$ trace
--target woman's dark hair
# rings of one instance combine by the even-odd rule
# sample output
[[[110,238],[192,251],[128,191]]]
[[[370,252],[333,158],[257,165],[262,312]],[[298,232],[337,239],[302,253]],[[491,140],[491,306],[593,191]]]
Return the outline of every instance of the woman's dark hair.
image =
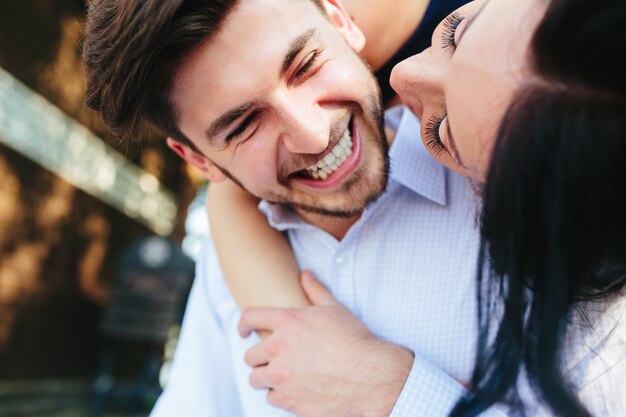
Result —
[[[479,319],[480,330],[477,361],[472,380],[473,392],[460,400],[452,412],[452,416],[475,416],[498,401],[517,401],[516,386],[521,369],[525,371],[533,391],[556,415],[570,417],[591,416],[589,412],[579,401],[561,370],[561,351],[568,320],[591,299],[607,302],[625,286],[626,278],[626,70],[622,55],[626,49],[626,3],[621,0],[552,0],[532,39],[529,52],[537,79],[518,92],[500,126],[484,191],[481,218],[482,247],[478,273]],[[494,315],[499,315],[500,321],[493,327]]]

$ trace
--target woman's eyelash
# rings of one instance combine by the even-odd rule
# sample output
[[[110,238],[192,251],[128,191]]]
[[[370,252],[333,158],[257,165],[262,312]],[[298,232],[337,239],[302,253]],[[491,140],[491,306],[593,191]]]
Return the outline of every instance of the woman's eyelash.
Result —
[[[441,124],[446,116],[445,112],[440,115],[432,115],[426,122],[424,126],[424,139],[426,147],[431,150],[434,155],[437,156],[442,153],[445,149],[440,137],[439,132]]]
[[[442,24],[442,48],[447,48],[449,47],[456,48],[455,34],[457,28],[463,19],[459,12],[454,12],[446,17]]]

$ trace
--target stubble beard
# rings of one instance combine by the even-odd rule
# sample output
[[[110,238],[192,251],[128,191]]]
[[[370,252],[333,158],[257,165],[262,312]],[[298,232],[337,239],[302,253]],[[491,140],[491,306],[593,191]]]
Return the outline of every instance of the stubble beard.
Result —
[[[339,218],[351,218],[361,213],[368,206],[377,200],[383,193],[387,186],[389,176],[390,164],[388,153],[389,148],[384,127],[384,113],[382,103],[382,97],[378,88],[377,95],[370,95],[366,102],[366,106],[363,110],[365,120],[371,120],[369,124],[374,137],[370,137],[371,151],[367,157],[374,161],[375,169],[380,172],[367,172],[367,167],[359,166],[348,180],[342,184],[341,188],[337,193],[353,196],[357,199],[350,200],[351,204],[346,203],[335,206],[326,203],[326,197],[322,196],[309,195],[308,201],[294,201],[290,192],[277,193],[269,191],[259,194],[252,193],[270,203],[323,216]],[[250,192],[236,177],[227,170],[221,167],[221,171],[240,187]],[[364,153],[367,146],[366,142],[362,143]],[[327,199],[335,199],[336,197],[330,195]]]
[[[342,218],[351,218],[361,213],[368,206],[377,200],[385,191],[388,181],[390,166],[388,152],[389,148],[384,128],[384,113],[382,109],[382,99],[380,95],[371,97],[367,100],[367,105],[364,111],[366,120],[372,120],[374,137],[369,138],[371,151],[368,156],[374,163],[374,168],[380,172],[368,172],[368,166],[359,166],[347,181],[343,184],[337,193],[355,197],[349,203],[333,206],[328,203],[325,196],[310,196],[312,201],[308,202],[294,201],[284,195],[269,193],[261,197],[270,203],[323,216]],[[363,153],[368,145],[363,143]],[[335,199],[336,197],[330,195],[327,199]]]

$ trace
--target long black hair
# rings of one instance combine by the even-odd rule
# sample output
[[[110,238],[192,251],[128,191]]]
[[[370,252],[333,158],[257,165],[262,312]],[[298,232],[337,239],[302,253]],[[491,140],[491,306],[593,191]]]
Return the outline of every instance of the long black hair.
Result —
[[[591,416],[590,412],[581,404],[561,370],[561,350],[569,319],[590,300],[599,299],[606,303],[625,286],[626,274],[626,67],[622,62],[626,47],[626,4],[621,0],[551,0],[546,13],[535,32],[529,50],[536,78],[519,91],[509,108],[500,128],[483,194],[481,221],[482,248],[478,279],[480,333],[476,366],[472,379],[473,392],[460,400],[452,412],[452,416],[475,416],[496,402],[518,400],[515,386],[523,369],[535,393],[556,415],[571,417]],[[499,314],[499,323],[492,328],[494,314]]]

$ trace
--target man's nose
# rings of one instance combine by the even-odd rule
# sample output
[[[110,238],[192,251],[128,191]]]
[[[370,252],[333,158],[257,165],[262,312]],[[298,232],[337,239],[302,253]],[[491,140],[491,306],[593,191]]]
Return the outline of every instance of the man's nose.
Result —
[[[433,104],[441,105],[443,98],[443,83],[445,68],[445,63],[441,60],[434,56],[432,48],[431,47],[419,54],[410,57],[399,63],[393,68],[390,81],[393,88],[399,95],[401,99],[420,119],[426,105]]]
[[[304,103],[291,100],[284,105],[280,111],[279,118],[282,122],[283,126],[281,130],[280,138],[285,149],[291,153],[298,154],[317,154],[323,152],[327,147],[329,143],[330,127],[330,112],[314,102],[304,102]]]

